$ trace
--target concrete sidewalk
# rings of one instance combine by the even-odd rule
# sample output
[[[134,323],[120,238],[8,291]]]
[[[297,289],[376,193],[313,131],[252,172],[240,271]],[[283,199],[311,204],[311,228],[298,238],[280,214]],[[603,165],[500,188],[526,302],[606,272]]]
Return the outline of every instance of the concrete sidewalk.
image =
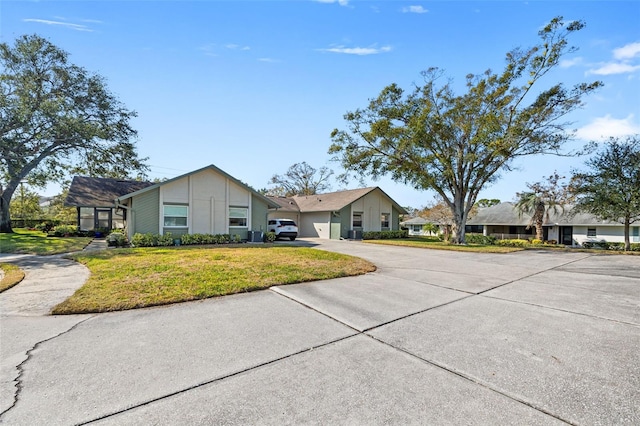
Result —
[[[163,307],[74,318],[37,317],[57,325],[60,334],[50,338],[33,335],[27,359],[21,361],[14,405],[3,413],[0,421],[11,424],[244,424],[640,424],[640,256],[594,256],[583,253],[522,252],[500,255],[449,252],[371,245],[355,242],[309,241],[319,248],[357,255],[377,263],[377,272],[364,276],[278,287],[270,290]],[[25,329],[34,317],[2,316],[2,340]]]

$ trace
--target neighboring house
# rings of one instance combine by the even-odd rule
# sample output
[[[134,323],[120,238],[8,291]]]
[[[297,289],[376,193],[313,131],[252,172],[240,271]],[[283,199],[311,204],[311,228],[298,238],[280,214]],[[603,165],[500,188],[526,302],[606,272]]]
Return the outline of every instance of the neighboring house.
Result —
[[[83,230],[109,229],[125,228],[126,212],[122,209],[116,208],[116,197],[137,191],[154,184],[150,182],[122,180],[106,178],[97,178],[77,176],[73,178],[64,206],[76,207],[78,214],[77,219],[78,229]]]
[[[378,187],[364,188],[316,195],[285,197],[268,197],[279,206],[269,212],[269,219],[284,218],[293,219],[298,224],[299,236],[329,239],[351,238],[358,237],[361,232],[391,230],[400,230],[399,221],[400,215],[408,213],[404,209]]]
[[[561,244],[574,246],[578,246],[585,242],[605,241],[610,242],[624,242],[624,227],[621,223],[601,220],[590,214],[571,214],[572,206],[565,206],[564,210],[559,209],[557,213],[551,211],[543,226],[543,232],[544,240],[554,240]],[[479,209],[478,213],[467,221],[468,229],[478,230],[481,226],[483,235],[491,235],[501,239],[509,239],[513,238],[530,239],[535,238],[535,226],[527,228],[532,216],[525,214],[520,215],[513,203],[506,202],[489,207]],[[631,242],[640,242],[640,226],[632,225],[630,230]]]
[[[250,231],[266,231],[268,210],[279,205],[215,166],[211,165],[160,183],[122,181],[103,179],[75,177],[72,183],[66,205],[77,207],[79,212],[78,224],[81,229],[94,229],[108,223],[108,228],[126,227],[129,238],[136,233],[147,233],[164,234],[168,232],[175,236],[198,233],[239,235],[243,239],[247,239]],[[94,216],[93,228],[88,219],[88,213],[92,208]],[[110,220],[102,222],[100,217],[106,217],[108,212]],[[87,220],[83,220],[83,212],[87,213]]]
[[[428,231],[424,230],[424,225],[430,223],[434,223],[437,227],[438,224],[422,217],[415,217],[402,222],[401,221],[400,225],[407,228],[410,236],[430,236],[435,234]]]

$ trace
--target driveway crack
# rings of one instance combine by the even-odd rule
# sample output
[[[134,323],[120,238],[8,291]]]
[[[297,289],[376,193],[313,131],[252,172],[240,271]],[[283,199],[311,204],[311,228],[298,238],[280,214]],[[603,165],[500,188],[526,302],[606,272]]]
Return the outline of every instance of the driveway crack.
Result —
[[[18,373],[16,377],[13,380],[15,389],[11,406],[1,412],[0,413],[0,420],[7,413],[15,407],[20,399],[20,395],[24,386],[22,382],[22,376],[24,372],[24,367],[28,361],[32,358],[32,352],[42,344],[53,340],[72,331],[81,324],[95,317],[95,314],[88,317],[79,321],[66,330],[43,340],[37,342],[25,352],[26,358],[15,367]]]

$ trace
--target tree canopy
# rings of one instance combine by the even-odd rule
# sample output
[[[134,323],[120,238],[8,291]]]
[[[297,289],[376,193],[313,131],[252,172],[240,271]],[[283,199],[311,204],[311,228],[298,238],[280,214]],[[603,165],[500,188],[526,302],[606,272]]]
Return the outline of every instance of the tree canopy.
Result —
[[[572,190],[577,199],[574,211],[590,213],[603,220],[617,221],[624,225],[625,250],[630,250],[630,225],[640,220],[640,135],[633,135],[623,140],[619,138],[610,138],[601,151],[597,153],[586,162],[587,171],[574,173],[571,184]]]
[[[540,42],[532,48],[514,50],[506,54],[506,65],[499,74],[488,70],[479,75],[469,74],[466,78],[466,92],[456,96],[451,80],[442,82],[443,72],[435,67],[422,73],[425,82],[407,93],[396,84],[389,85],[365,108],[346,113],[347,129],[332,131],[332,143],[329,150],[347,171],[360,176],[369,175],[375,179],[383,175],[390,175],[393,180],[411,185],[418,190],[433,190],[443,199],[453,215],[453,238],[456,243],[465,243],[465,223],[481,189],[496,180],[501,172],[510,170],[513,159],[534,154],[561,154],[561,148],[573,135],[564,131],[569,124],[562,119],[583,104],[583,98],[601,86],[601,82],[582,83],[568,89],[560,82],[537,92],[544,76],[559,65],[561,58],[577,49],[568,46],[568,36],[586,26],[582,21],[565,22],[557,16],[539,31]]]
[[[32,186],[43,186],[50,181],[60,181],[70,173],[94,176],[125,178],[143,174],[147,168],[137,153],[134,142],[137,135],[130,122],[137,114],[127,109],[107,88],[104,78],[69,62],[68,53],[38,35],[26,35],[18,38],[13,46],[4,43],[0,44],[0,179],[0,232],[11,232],[10,217],[10,206],[13,195],[20,181],[26,179]]]
[[[287,196],[300,195],[315,195],[326,191],[331,188],[329,181],[334,172],[326,167],[321,167],[320,169],[316,169],[305,162],[292,164],[284,175],[274,175],[271,179],[269,184],[276,185],[266,192],[271,195]]]

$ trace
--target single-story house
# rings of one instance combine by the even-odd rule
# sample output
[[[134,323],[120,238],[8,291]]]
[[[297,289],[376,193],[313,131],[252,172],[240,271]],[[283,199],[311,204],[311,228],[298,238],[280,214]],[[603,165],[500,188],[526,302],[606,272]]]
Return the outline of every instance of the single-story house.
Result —
[[[561,244],[573,246],[579,246],[586,242],[597,242],[601,241],[614,242],[624,242],[624,226],[618,222],[600,220],[593,215],[580,213],[572,214],[572,206],[566,206],[556,212],[551,210],[543,225],[543,240],[554,240]],[[526,228],[531,221],[531,215],[524,214],[520,215],[513,203],[505,202],[489,207],[479,209],[477,214],[467,221],[468,229],[479,230],[481,226],[483,235],[491,235],[501,239],[510,239],[514,238],[529,239],[535,238],[535,227]],[[640,242],[640,225],[632,225],[630,230],[631,242]]]
[[[424,225],[431,223],[439,228],[440,226],[436,221],[430,220],[426,218],[418,216],[418,217],[411,218],[400,223],[401,226],[407,228],[410,236],[430,236],[435,234],[431,232],[424,230]]]
[[[269,219],[285,218],[294,220],[298,225],[299,236],[329,239],[337,239],[358,238],[361,232],[391,230],[399,230],[400,215],[408,214],[404,209],[377,186],[316,195],[285,197],[268,197],[279,206],[269,211]]]
[[[80,229],[113,228],[125,227],[130,238],[136,233],[164,234],[169,231],[175,236],[198,233],[239,235],[243,239],[247,239],[250,231],[266,231],[268,210],[279,205],[215,166],[210,165],[195,171],[159,183],[127,181],[97,178],[74,177],[65,205],[78,207],[78,225]]]

